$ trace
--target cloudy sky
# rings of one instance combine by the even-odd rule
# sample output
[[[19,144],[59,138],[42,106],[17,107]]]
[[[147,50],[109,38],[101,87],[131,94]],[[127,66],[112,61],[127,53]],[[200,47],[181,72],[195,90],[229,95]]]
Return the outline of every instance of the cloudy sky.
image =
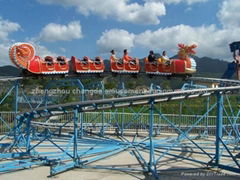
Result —
[[[229,50],[228,44],[233,41],[240,41],[240,0],[0,0],[0,66],[9,64],[8,50],[11,45],[16,42],[31,42],[36,46],[37,54],[41,56],[50,55],[64,55],[68,57],[72,55],[79,57],[86,55],[92,57],[99,55],[105,58],[109,58],[109,51],[114,48],[117,52],[118,56],[122,56],[122,51],[126,48],[130,50],[130,55],[141,58],[147,55],[150,49],[160,53],[163,50],[167,50],[170,57],[176,53],[178,43],[185,43],[189,44],[194,43],[198,44],[197,54],[199,57],[208,56],[214,58],[218,58],[230,61],[232,56]]]

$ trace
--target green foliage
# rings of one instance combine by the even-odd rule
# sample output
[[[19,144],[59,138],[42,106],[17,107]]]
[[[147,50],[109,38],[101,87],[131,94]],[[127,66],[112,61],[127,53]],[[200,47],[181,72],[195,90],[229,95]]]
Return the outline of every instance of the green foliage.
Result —
[[[116,83],[111,81],[109,83],[108,81],[105,85],[105,88],[108,89],[112,89],[116,88]]]
[[[4,100],[0,106],[0,111],[13,111],[13,107],[15,100],[14,95],[12,94],[8,96],[7,96],[5,100]],[[2,92],[0,95],[0,101],[5,97],[6,93]]]

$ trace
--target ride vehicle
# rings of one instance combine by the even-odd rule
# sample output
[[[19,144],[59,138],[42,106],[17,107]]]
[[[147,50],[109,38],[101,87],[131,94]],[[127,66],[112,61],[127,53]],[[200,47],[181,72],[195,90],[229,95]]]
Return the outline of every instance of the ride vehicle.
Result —
[[[79,59],[74,56],[73,55],[71,59],[73,67],[73,71],[77,73],[103,73],[105,69],[104,62],[102,58],[98,56],[93,60],[86,56],[83,57],[83,59]]]
[[[178,55],[178,59],[172,59],[166,60],[162,58],[156,59],[158,60],[154,63],[148,61],[148,58],[145,58],[145,70],[146,74],[153,75],[157,75],[174,76],[178,75],[189,76],[196,72],[196,64],[195,60],[191,57],[189,56],[197,53],[193,50],[198,46],[194,45],[189,46],[182,44],[178,44],[179,48]]]
[[[9,52],[9,56],[12,62],[19,68],[23,69],[23,75],[31,76],[34,75],[48,75],[57,74],[64,75],[71,73],[83,74],[96,73],[101,76],[103,73],[107,73],[103,59],[101,57],[97,57],[93,60],[86,56],[81,59],[79,59],[74,56],[73,55],[70,62],[66,57],[62,56],[55,57],[51,56],[47,56],[43,58],[35,55],[35,49],[31,44],[27,43],[17,43],[10,47]],[[196,63],[194,59],[189,56],[195,54],[194,49],[198,46],[194,45],[188,46],[183,44],[179,44],[178,59],[172,59],[167,62],[163,59],[159,58],[156,63],[149,62],[147,58],[145,60],[145,73],[152,75],[179,76],[190,76],[196,72]],[[114,60],[111,56],[110,61],[110,71],[115,74],[130,74],[134,76],[140,73],[140,64],[138,58],[128,60],[123,58],[121,62]]]
[[[140,69],[139,59],[138,58],[134,58],[134,59],[130,61],[127,61],[123,59],[119,60],[123,62],[119,63],[121,62],[114,60],[111,56],[110,58],[110,64],[111,72],[115,73],[124,74],[135,74],[139,73]]]
[[[9,56],[12,62],[18,67],[23,69],[24,76],[25,75],[29,75],[50,74],[67,74],[69,71],[69,63],[66,57],[62,56],[55,57],[51,56],[47,56],[44,58],[38,57],[40,56],[35,56],[35,51],[34,47],[30,44],[26,43],[17,43],[10,47],[9,52]]]

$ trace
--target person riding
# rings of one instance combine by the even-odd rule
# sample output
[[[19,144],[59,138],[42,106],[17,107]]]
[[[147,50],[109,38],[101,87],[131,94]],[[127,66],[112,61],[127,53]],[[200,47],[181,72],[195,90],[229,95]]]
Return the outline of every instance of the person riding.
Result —
[[[170,60],[168,56],[167,57],[167,52],[164,50],[162,53],[161,59],[163,63],[164,62],[166,65],[170,65]]]
[[[239,81],[240,79],[240,50],[236,50],[233,55],[236,65],[237,77]]]
[[[113,59],[113,61],[117,62],[119,64],[123,64],[122,59],[116,57],[115,50],[111,50],[110,53],[111,53],[111,57],[109,58]]]
[[[157,60],[156,61],[156,56],[154,54],[153,50],[150,50],[148,57],[148,61],[153,64],[156,64]]]
[[[136,63],[135,59],[129,56],[127,50],[128,49],[124,49],[123,61],[124,59],[127,63],[128,62],[133,65],[136,65]]]

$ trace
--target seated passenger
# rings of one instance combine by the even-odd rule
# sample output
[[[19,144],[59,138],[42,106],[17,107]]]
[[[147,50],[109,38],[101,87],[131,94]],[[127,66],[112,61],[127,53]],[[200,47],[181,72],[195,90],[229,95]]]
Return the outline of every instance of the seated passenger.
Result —
[[[239,81],[240,79],[240,50],[238,50],[234,52],[234,58],[236,65],[237,77]]]
[[[123,63],[123,60],[122,59],[118,59],[115,54],[115,52],[116,51],[112,50],[109,52],[111,53],[111,57],[110,58],[112,59],[120,65],[124,64]]]
[[[240,64],[240,50],[238,50],[234,52],[234,58],[237,64]]]
[[[136,65],[136,60],[128,55],[127,49],[124,49],[123,61],[124,60],[128,62],[132,65]]]
[[[149,62],[155,65],[157,64],[157,61],[156,56],[155,56],[153,51],[151,50],[149,53],[148,60]]]
[[[164,64],[166,65],[170,65],[170,60],[167,55],[166,51],[163,51],[162,54],[161,58],[162,62],[166,63]]]

